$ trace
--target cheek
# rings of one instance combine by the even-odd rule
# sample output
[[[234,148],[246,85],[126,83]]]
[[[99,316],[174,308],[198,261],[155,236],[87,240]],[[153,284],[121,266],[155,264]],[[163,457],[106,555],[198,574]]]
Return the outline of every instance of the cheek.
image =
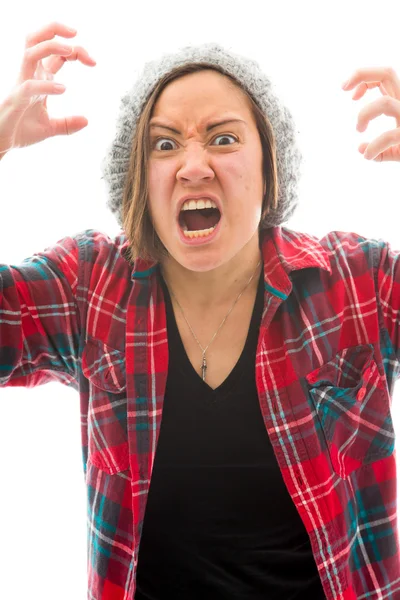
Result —
[[[149,194],[149,210],[150,216],[154,226],[158,232],[162,231],[167,225],[167,221],[165,211],[165,204],[162,200],[162,198]]]
[[[148,177],[149,206],[150,214],[155,222],[160,222],[165,219],[165,214],[169,209],[169,203],[170,199],[169,190],[167,182],[168,181],[165,169],[160,168],[160,165],[155,165],[149,164]]]
[[[148,171],[148,180],[147,182],[149,191],[153,192],[157,192],[160,186],[160,179],[161,179],[159,171],[155,164],[150,162],[149,164]]]

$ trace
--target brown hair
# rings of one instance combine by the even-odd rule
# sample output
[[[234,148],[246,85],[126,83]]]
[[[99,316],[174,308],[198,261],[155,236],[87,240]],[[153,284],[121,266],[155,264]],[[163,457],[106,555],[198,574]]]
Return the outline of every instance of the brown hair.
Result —
[[[129,243],[127,258],[132,262],[138,257],[153,261],[159,261],[163,257],[168,256],[168,252],[155,231],[150,215],[148,201],[148,180],[147,165],[150,152],[149,135],[149,124],[154,106],[164,87],[169,83],[182,76],[206,69],[213,69],[231,80],[232,84],[247,96],[252,114],[255,120],[262,144],[263,162],[263,173],[266,184],[266,191],[262,205],[262,215],[260,221],[259,230],[263,229],[264,220],[271,207],[277,209],[278,183],[275,139],[271,125],[255,100],[237,80],[215,65],[207,63],[190,63],[176,68],[161,78],[149,97],[139,117],[132,145],[132,150],[123,194],[122,211],[123,227]]]

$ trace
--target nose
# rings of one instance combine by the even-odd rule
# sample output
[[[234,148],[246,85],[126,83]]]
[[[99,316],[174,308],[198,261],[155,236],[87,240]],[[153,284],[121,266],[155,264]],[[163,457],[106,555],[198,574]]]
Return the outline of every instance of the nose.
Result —
[[[182,154],[182,158],[180,166],[177,172],[177,179],[195,182],[205,179],[210,180],[215,176],[214,171],[210,164],[210,156],[200,143],[191,143],[185,148]]]

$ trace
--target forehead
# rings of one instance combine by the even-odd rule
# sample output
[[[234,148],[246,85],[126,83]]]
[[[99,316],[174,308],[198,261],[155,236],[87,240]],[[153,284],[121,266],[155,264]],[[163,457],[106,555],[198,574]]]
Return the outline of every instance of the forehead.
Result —
[[[207,125],[220,119],[236,118],[246,122],[252,121],[252,113],[250,107],[250,102],[247,94],[240,89],[227,77],[217,72],[208,69],[184,75],[166,85],[160,94],[153,108],[150,125],[163,119],[165,124],[172,126],[174,121],[178,124],[189,125],[194,120],[199,127],[203,128]]]

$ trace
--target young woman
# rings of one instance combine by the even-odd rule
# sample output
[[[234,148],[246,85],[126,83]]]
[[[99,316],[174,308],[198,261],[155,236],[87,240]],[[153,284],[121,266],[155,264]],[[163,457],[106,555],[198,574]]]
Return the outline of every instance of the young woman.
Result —
[[[215,43],[185,48],[145,65],[144,71],[122,102],[115,136],[103,164],[111,208],[123,230],[114,240],[93,229],[65,238],[17,266],[0,265],[0,386],[37,385],[56,380],[76,388],[81,400],[83,464],[88,493],[88,573],[90,597],[103,600],[185,598],[286,598],[341,599],[375,595],[395,599],[400,575],[396,506],[396,469],[390,392],[399,369],[400,258],[385,241],[334,231],[320,239],[281,226],[296,209],[300,159],[292,117],[255,61],[231,53]],[[80,130],[88,123],[82,116],[52,121],[46,111],[46,95],[58,93],[52,79],[66,60],[79,60],[88,66],[96,64],[81,46],[65,51],[53,36],[74,37],[62,24],[53,23],[29,37],[19,79],[10,96],[0,106],[0,152]],[[357,86],[356,98],[377,84],[385,96],[360,113],[360,128],[383,111],[400,119],[400,85],[396,74],[388,68],[355,72],[347,89]],[[398,129],[367,145],[374,160],[399,160]]]

